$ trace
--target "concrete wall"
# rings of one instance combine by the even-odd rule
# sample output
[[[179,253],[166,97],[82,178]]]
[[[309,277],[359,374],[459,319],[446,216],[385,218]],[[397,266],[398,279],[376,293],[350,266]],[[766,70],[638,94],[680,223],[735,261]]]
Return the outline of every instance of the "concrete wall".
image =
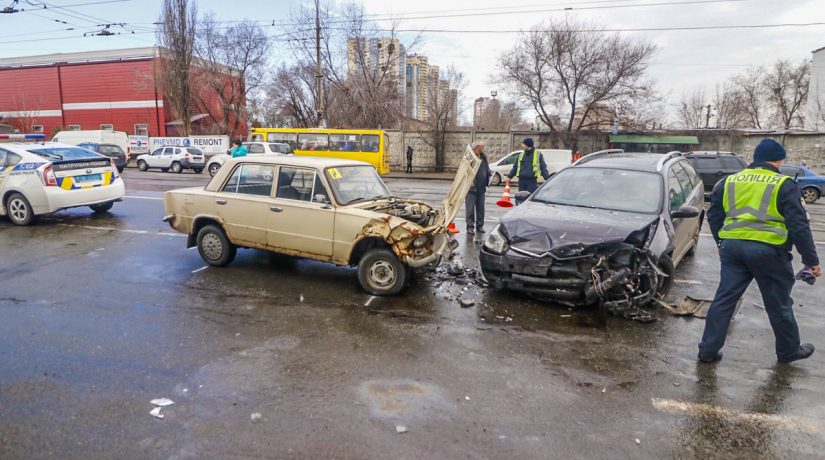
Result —
[[[751,161],[754,147],[763,139],[772,138],[785,145],[789,155],[788,162],[798,163],[804,160],[812,167],[819,167],[825,174],[825,133],[815,133],[775,135],[754,134],[733,130],[685,130],[654,134],[681,135],[693,135],[699,138],[700,144],[691,150],[714,150],[731,151],[741,155]],[[548,134],[524,132],[487,132],[456,131],[447,133],[445,166],[447,170],[455,170],[466,145],[474,140],[481,140],[485,143],[486,151],[491,162],[519,148],[524,137],[532,137],[537,148],[558,148],[558,140]],[[426,133],[416,132],[387,131],[391,146],[391,166],[393,170],[402,170],[406,161],[404,155],[407,145],[411,145],[414,150],[413,166],[415,171],[433,171],[435,167],[435,151],[425,140]],[[609,133],[601,132],[580,133],[579,144],[583,153],[587,153],[609,148]]]

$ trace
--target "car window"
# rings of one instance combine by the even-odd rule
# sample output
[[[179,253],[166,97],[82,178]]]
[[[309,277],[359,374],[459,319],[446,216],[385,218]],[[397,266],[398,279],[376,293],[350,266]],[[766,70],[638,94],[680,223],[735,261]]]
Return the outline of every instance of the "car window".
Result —
[[[362,135],[362,152],[379,152],[379,135]]]
[[[279,172],[278,187],[276,197],[286,199],[305,201],[309,202],[312,198],[312,191],[315,181],[315,171],[310,169],[305,169],[289,167],[281,167]]]
[[[266,133],[266,142],[280,142],[288,144],[291,148],[296,149],[300,145],[297,140],[297,134],[293,133]],[[262,139],[255,139],[258,140],[264,140]]]
[[[702,184],[701,178],[692,163],[688,161],[679,162],[683,168],[691,179],[691,188]]]
[[[721,162],[724,170],[729,171],[738,171],[745,168],[747,166],[743,163],[745,162],[738,157],[728,156],[721,157]]]
[[[202,151],[196,148],[188,147],[190,148],[186,148],[186,150],[189,154],[196,155],[202,155],[203,153]]]
[[[113,155],[119,155],[124,153],[120,147],[116,145],[99,145],[97,150],[99,153]]]
[[[163,148],[160,148],[153,151],[152,151],[151,155],[154,156],[158,156],[162,154],[164,150]]]
[[[4,163],[5,167],[15,166],[16,165],[22,160],[21,156],[12,152],[8,152],[6,155],[5,161]]]
[[[581,168],[576,167],[563,169],[549,179],[544,186],[535,192],[531,200],[541,203],[553,204],[639,213],[658,214],[662,208],[663,189],[661,176],[655,173],[608,168],[586,167]],[[592,185],[598,183],[598,188]],[[635,197],[631,201],[628,197]]]
[[[504,158],[499,164],[500,165],[510,165],[514,163],[518,156],[517,154],[511,154]]]
[[[94,152],[73,146],[74,147],[52,147],[37,149],[28,149],[29,152],[44,158],[54,161],[76,159],[90,159],[101,158],[102,156]]]
[[[672,169],[676,176],[682,189],[683,193],[683,200],[685,202],[690,195],[694,187],[694,185],[691,180],[688,174],[682,166],[681,162],[677,162]]]
[[[356,151],[360,150],[360,144],[361,146],[360,138],[361,136],[357,134],[342,133],[340,134],[330,134],[329,137],[330,145],[328,149],[338,151]]]
[[[9,166],[5,164],[7,153],[5,150],[0,149],[0,167]]]
[[[263,145],[264,144],[254,143],[243,144],[246,146],[248,154],[262,154],[266,153],[266,151]]]
[[[173,155],[174,151],[174,148],[165,148],[163,152],[164,156],[169,156]]]
[[[327,134],[303,133],[298,135],[299,150],[327,150],[328,144],[328,138]]]
[[[272,144],[269,144],[269,146],[270,150],[274,152],[285,153],[289,153],[290,149],[288,145],[276,143]]]
[[[681,185],[672,168],[668,173],[668,196],[670,208],[671,211],[677,210],[684,202],[684,193]]]
[[[695,167],[701,172],[712,172],[714,173],[718,171],[722,170],[722,163],[718,157],[693,157],[692,159]]]
[[[316,173],[315,178],[314,186],[312,194],[312,201],[318,203],[330,203],[329,195],[326,188],[321,180],[320,175]]]
[[[231,193],[235,193],[248,195],[267,196],[271,195],[274,176],[274,166],[270,165],[246,164],[241,164],[236,166],[233,172],[221,191]]]

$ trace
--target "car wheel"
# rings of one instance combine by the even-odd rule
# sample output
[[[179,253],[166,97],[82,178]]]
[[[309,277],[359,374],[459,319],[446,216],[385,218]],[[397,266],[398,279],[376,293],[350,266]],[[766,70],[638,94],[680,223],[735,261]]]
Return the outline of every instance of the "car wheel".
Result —
[[[230,263],[234,259],[237,248],[230,242],[222,229],[215,225],[206,225],[198,232],[197,239],[197,244],[199,252],[203,260],[210,265],[215,266],[224,266]]]
[[[175,173],[181,173],[183,168],[179,162],[173,162],[171,165],[171,171]]]
[[[203,171],[203,169],[201,168],[193,168],[193,171],[197,174],[201,174]]]
[[[494,173],[493,177],[491,178],[490,185],[495,186],[497,186],[501,184],[501,177],[499,173]]]
[[[366,253],[363,258],[359,261],[358,270],[358,277],[361,287],[367,292],[372,295],[385,296],[398,294],[403,288],[407,279],[407,268],[395,255],[391,250],[383,248],[374,248]]]
[[[818,190],[811,187],[802,189],[802,195],[805,203],[810,204],[816,202],[820,198],[820,194]]]
[[[144,160],[140,160],[137,162],[137,166],[140,171],[147,171],[148,169],[148,165]]]
[[[659,279],[656,296],[660,300],[665,298],[668,294],[672,287],[675,270],[672,260],[669,256],[666,255],[661,257],[658,264],[658,268],[668,276],[663,276],[659,275]]]
[[[114,203],[115,202],[109,202],[92,205],[90,207],[94,213],[103,213],[107,212],[113,207]]]
[[[210,176],[213,177],[216,175],[221,166],[221,165],[217,163],[214,163],[209,166],[208,171]]]
[[[33,209],[27,199],[21,193],[13,193],[8,199],[6,203],[6,214],[14,225],[26,226],[34,223],[36,219]]]

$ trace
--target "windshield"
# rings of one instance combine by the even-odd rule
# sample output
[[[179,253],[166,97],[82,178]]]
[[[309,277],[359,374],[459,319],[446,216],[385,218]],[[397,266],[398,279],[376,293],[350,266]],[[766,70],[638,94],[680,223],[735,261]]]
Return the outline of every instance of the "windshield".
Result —
[[[325,172],[337,201],[342,205],[351,204],[360,201],[379,198],[388,198],[392,196],[388,189],[372,166],[365,165],[363,166],[347,166],[343,167],[327,168]]]
[[[620,211],[653,214],[660,212],[662,196],[662,181],[658,174],[629,170],[584,167],[580,168],[568,168],[558,173],[532,197],[532,201],[554,204],[586,207]]]
[[[50,147],[52,148],[30,149],[28,150],[29,152],[47,159],[57,161],[61,160],[82,159],[91,159],[100,158],[103,156],[89,150],[77,147]]]

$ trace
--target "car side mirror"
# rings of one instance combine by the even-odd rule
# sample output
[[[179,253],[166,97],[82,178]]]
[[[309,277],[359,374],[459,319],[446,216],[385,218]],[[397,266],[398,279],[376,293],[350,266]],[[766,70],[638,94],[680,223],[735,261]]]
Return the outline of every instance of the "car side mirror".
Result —
[[[675,211],[671,213],[671,218],[674,219],[689,218],[698,217],[700,214],[700,210],[693,206],[686,205],[679,208]]]
[[[316,194],[313,201],[317,203],[324,204],[329,204],[329,200],[327,196],[323,194]]]
[[[531,192],[527,191],[519,191],[514,195],[517,200],[520,201],[526,201],[532,194]]]

